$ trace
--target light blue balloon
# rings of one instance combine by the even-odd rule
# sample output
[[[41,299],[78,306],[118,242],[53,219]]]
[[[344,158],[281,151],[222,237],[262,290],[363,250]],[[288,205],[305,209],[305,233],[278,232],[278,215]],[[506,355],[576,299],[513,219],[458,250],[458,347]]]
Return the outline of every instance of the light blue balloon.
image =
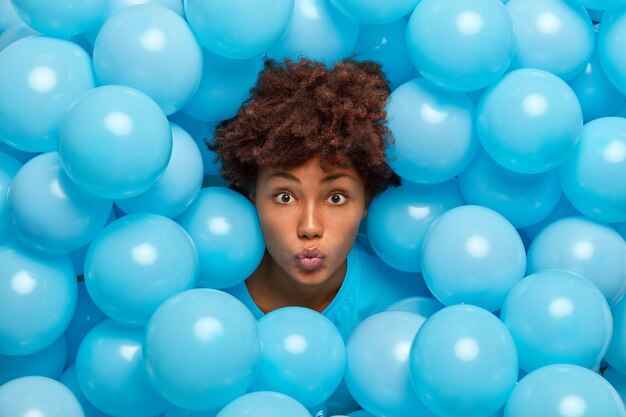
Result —
[[[573,151],[583,124],[582,112],[579,101],[570,86],[555,75],[539,69],[520,69],[511,72],[483,93],[477,109],[477,124],[478,136],[486,152],[497,162],[508,169],[523,173],[539,173],[548,171],[562,164]]]
[[[543,229],[552,223],[566,217],[581,216],[581,213],[573,207],[565,195],[561,192],[561,196],[555,208],[547,217],[540,221],[523,229],[523,234],[531,241],[535,239]]]
[[[622,41],[623,33],[626,28],[626,7],[613,10],[608,10],[603,14],[602,23],[598,32],[597,48],[600,61],[606,75],[611,82],[622,94],[626,94],[626,77],[624,73],[626,70],[626,60],[622,52]]]
[[[12,4],[11,0],[0,0],[0,33],[6,30],[15,25],[23,23]]]
[[[33,36],[16,41],[0,52],[0,135],[0,139],[20,150],[32,152],[42,152],[55,150],[57,146],[57,138],[62,117],[72,102],[95,85],[91,58],[82,48],[69,41],[41,36]]]
[[[497,317],[484,309],[471,305],[455,305],[443,309],[431,316],[422,326],[416,336],[410,349],[409,365],[411,381],[417,393],[427,407],[437,415],[443,417],[453,417],[487,415],[494,413],[503,406],[518,380],[518,361],[516,349],[509,331]]]
[[[63,335],[47,347],[34,353],[27,355],[16,355],[18,356],[0,354],[0,385],[1,385],[13,379],[26,376],[44,376],[54,379],[58,379],[61,375],[65,367],[67,352],[67,344]]]
[[[15,234],[10,219],[8,199],[8,190],[11,183],[16,174],[22,166],[20,162],[11,156],[0,151],[0,243],[3,243],[7,241]]]
[[[37,415],[47,417],[86,417],[77,399],[69,389],[59,382],[51,378],[39,376],[26,376],[8,382],[0,387],[0,416],[22,416]]]
[[[548,216],[555,208],[562,194],[558,169],[536,174],[528,174],[512,171],[503,167],[481,150],[467,168],[459,175],[458,184],[463,198],[467,204],[481,205],[489,208],[501,214],[516,228],[523,228],[539,222]]]
[[[332,4],[348,16],[362,23],[374,25],[381,25],[393,22],[401,18],[413,10],[420,0],[390,0],[382,2],[363,0],[331,0]]]
[[[440,0],[420,0],[409,19],[406,37],[408,50],[414,65],[427,80],[448,89],[455,91],[470,91],[485,87],[499,79],[511,64],[515,51],[515,35],[510,17],[500,0],[465,0],[447,1],[444,6]]]
[[[160,304],[172,296],[185,290],[195,287],[199,268],[197,251],[191,238],[183,228],[171,219],[159,215],[147,213],[140,213],[125,216],[116,220],[107,226],[90,245],[85,261],[85,283],[90,296],[98,308],[111,317],[119,321],[131,324],[145,324]]]
[[[258,320],[260,340],[263,348],[255,379],[249,390],[254,391],[269,391],[280,392],[293,398],[309,409],[327,400],[339,385],[343,378],[346,365],[346,348],[341,335],[333,323],[327,318],[316,311],[301,307],[286,307],[270,312]]]
[[[611,307],[611,311],[613,322],[613,335],[604,359],[610,366],[623,373],[626,373],[626,356],[624,353],[626,350],[626,298],[623,298]]]
[[[170,122],[172,137],[172,152],[167,166],[163,174],[152,187],[143,193],[131,198],[116,200],[115,204],[126,213],[130,214],[139,212],[159,214],[171,218],[178,216],[190,206],[199,193],[202,185],[204,169],[201,152],[193,138],[182,128]]]
[[[0,51],[4,50],[8,46],[18,40],[24,38],[41,34],[24,23],[20,23],[15,25],[0,33]]]
[[[140,91],[124,86],[102,86],[91,90],[75,101],[64,117],[58,139],[58,148],[63,168],[70,178],[80,186],[96,196],[109,199],[128,198],[140,194],[153,186],[165,170],[170,158],[172,149],[172,139],[170,126],[165,115],[157,103]]]
[[[410,379],[409,370],[409,353],[415,336],[426,319],[421,316],[403,311],[385,311],[368,317],[356,327],[347,344],[348,365],[346,369],[346,384],[351,394],[363,409],[374,415],[386,415],[398,417],[429,416],[433,415],[416,394]]]
[[[607,117],[593,120],[585,125],[582,130],[580,140],[572,154],[560,169],[562,187],[564,192],[574,207],[585,215],[598,220],[611,223],[626,221],[626,188],[615,183],[618,179],[626,177],[626,118],[616,117]]]
[[[438,216],[450,209],[464,204],[456,182],[450,181],[439,184],[416,184],[406,181],[397,188],[390,188],[374,197],[368,209],[367,222],[367,235],[373,249],[383,261],[396,269],[407,272],[421,272],[420,254],[422,247],[422,243],[428,229]]]
[[[390,166],[399,176],[411,182],[432,184],[444,182],[455,177],[468,165],[474,156],[479,144],[474,125],[475,106],[467,94],[446,91],[422,79],[418,78],[407,82],[392,92],[386,107],[388,124],[396,143],[387,147],[387,159]]]
[[[59,381],[68,388],[74,395],[80,404],[86,417],[110,417],[98,409],[87,400],[79,387],[75,366],[71,364],[63,373],[59,379]]]
[[[516,53],[511,65],[511,69],[526,68],[535,68],[550,72],[566,81],[571,80],[583,71],[594,49],[594,29],[590,16],[582,6],[558,0],[542,0],[538,1],[516,0],[509,0],[505,6],[513,23],[516,40]]]
[[[348,17],[333,6],[329,0],[294,0],[295,5],[284,35],[267,53],[268,57],[278,60],[289,58],[293,60],[304,57],[323,62],[328,65],[334,62],[350,56],[353,52],[358,37],[359,23]]]
[[[356,44],[354,48],[355,58],[359,60],[371,60],[376,61],[381,64],[384,73],[388,79],[392,90],[411,79],[415,73],[415,69],[412,62],[409,57],[406,45],[405,38],[407,23],[405,19],[399,19],[391,23],[379,25],[373,25],[361,24],[359,28],[359,32]]]
[[[91,242],[96,235],[105,225],[112,209],[112,201],[99,198],[78,187],[63,171],[58,154],[54,151],[36,156],[25,164],[14,177],[8,193],[8,203],[10,215],[17,236],[26,245],[49,253],[66,254],[76,250]]]
[[[440,216],[432,225],[424,238],[421,255],[423,276],[428,287],[435,297],[445,305],[464,303],[477,305],[491,311],[500,309],[507,294],[516,283],[524,277],[526,266],[526,254],[523,243],[516,229],[503,216],[488,208],[480,206],[466,205],[449,210]]]
[[[385,311],[404,311],[419,315],[427,319],[435,313],[445,307],[445,306],[434,298],[422,296],[417,296],[415,297],[410,297],[399,300],[391,304]]]
[[[205,122],[195,119],[181,111],[169,116],[169,120],[184,129],[194,140],[200,150],[202,156],[204,176],[219,176],[220,163],[215,161],[216,154],[208,149],[207,144],[213,138],[216,126],[215,123]]]
[[[581,216],[564,218],[554,222],[541,231],[533,241],[529,249],[527,258],[528,264],[528,272],[531,273],[547,269],[560,269],[570,271],[582,275],[596,285],[604,295],[609,304],[613,305],[620,300],[626,291],[626,244],[623,238],[611,227],[604,223]]]
[[[198,286],[212,288],[226,288],[240,283],[256,270],[265,252],[265,245],[256,211],[252,203],[242,195],[235,191],[222,187],[208,187],[202,189],[200,193],[189,209],[175,220],[187,230],[193,240],[198,251],[200,263],[200,271]]]
[[[622,400],[622,401],[626,401],[626,374],[622,373],[611,367],[607,367],[602,374],[602,375],[613,387],[617,392]]]
[[[202,45],[213,52],[226,57],[238,59],[250,58],[263,54],[275,44],[283,34],[290,19],[294,8],[294,0],[232,0],[225,2],[218,1],[184,0],[185,14],[190,26],[198,40]]]
[[[68,37],[82,33],[96,26],[106,14],[108,0],[68,0],[58,1],[36,0],[11,0],[17,14],[24,22],[36,30],[47,35],[59,37]]]
[[[543,270],[528,276],[519,282],[509,293],[503,305],[500,317],[511,333],[517,348],[520,368],[526,372],[530,372],[543,366],[561,363],[580,365],[591,369],[598,365],[606,353],[613,329],[613,324],[609,305],[603,295],[593,283],[581,276],[571,272],[556,270]]]
[[[198,288],[177,294],[161,305],[153,315],[147,325],[142,353],[147,374],[153,386],[170,402],[180,407],[193,410],[215,410],[246,393],[254,377],[261,353],[261,348],[257,323],[247,307],[233,296],[218,290]]]
[[[311,415],[304,406],[294,399],[286,395],[280,393],[269,391],[262,391],[245,394],[230,403],[219,412],[216,417],[311,417]]]
[[[142,346],[144,338],[144,328],[139,326],[132,326],[108,319],[95,326],[85,337],[78,350],[75,366],[78,384],[86,399],[100,410],[108,414],[119,417],[126,416],[149,417],[165,411],[169,405],[150,385],[144,368]]]
[[[202,51],[186,21],[174,12],[164,7],[151,4],[145,4],[122,10],[106,21],[100,30],[94,44],[93,53],[94,69],[100,85],[116,84],[129,86],[141,91],[155,100],[168,115],[180,110],[190,101],[199,86],[202,75]]]
[[[0,354],[9,355],[25,355],[34,353],[43,349],[50,345],[62,335],[69,323],[76,307],[77,289],[76,279],[70,259],[65,255],[52,256],[34,252],[15,243],[0,245],[0,317],[4,318],[0,323]]]
[[[588,416],[619,417],[626,417],[626,410],[624,404],[615,390],[606,380],[596,373],[583,367],[567,364],[545,366],[530,373],[520,380],[512,392],[504,410],[504,417],[561,417],[565,415]]]
[[[254,57],[249,59],[231,59],[216,54],[206,49],[202,49],[203,69],[201,81],[197,90],[187,105],[183,108],[183,112],[196,119],[203,121],[217,122],[234,117],[242,104],[249,96],[249,90],[255,85],[259,73],[263,68],[264,64],[261,56]]]

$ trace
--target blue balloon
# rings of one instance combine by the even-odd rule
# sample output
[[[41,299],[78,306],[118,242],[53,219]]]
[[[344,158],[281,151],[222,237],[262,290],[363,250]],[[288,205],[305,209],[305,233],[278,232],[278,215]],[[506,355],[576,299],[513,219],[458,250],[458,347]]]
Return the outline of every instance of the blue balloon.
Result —
[[[68,0],[58,1],[36,0],[11,0],[19,17],[28,25],[38,31],[47,35],[59,37],[67,37],[82,33],[96,26],[104,16],[106,12],[108,4],[108,0]]]
[[[504,417],[534,417],[538,416],[547,417],[578,416],[622,417],[626,415],[624,404],[615,390],[606,380],[596,373],[583,367],[567,364],[557,364],[543,367],[532,372],[522,378],[513,390],[504,409]]]
[[[58,381],[47,377],[37,376],[26,376],[8,382],[0,387],[0,415],[7,416],[30,416],[53,417],[86,417],[79,402],[70,390]]]
[[[10,184],[22,165],[19,161],[7,154],[0,151],[0,244],[6,242],[14,233],[13,227],[10,221],[8,198],[8,191]]]
[[[433,415],[420,399],[414,389],[409,376],[409,356],[412,343],[425,318],[415,314],[403,311],[385,311],[368,317],[356,327],[347,344],[348,365],[346,369],[346,384],[353,397],[365,410],[374,415],[401,417],[426,416]]]
[[[0,0],[0,33],[15,25],[23,23],[12,4],[11,0]]]
[[[20,150],[34,152],[42,152],[56,150],[60,124],[68,107],[85,92],[93,88],[95,84],[91,58],[82,48],[69,41],[39,36],[33,36],[16,41],[0,52],[0,136],[0,140]]]
[[[554,210],[546,217],[542,220],[532,225],[528,226],[523,229],[523,234],[531,241],[535,239],[544,228],[556,221],[566,217],[581,216],[581,213],[573,207],[565,195],[561,192],[561,196]]]
[[[78,383],[75,366],[71,364],[63,373],[59,379],[59,381],[69,389],[74,395],[82,407],[85,417],[111,417],[98,409],[87,400],[82,392]]]
[[[485,206],[501,214],[516,228],[523,228],[539,222],[548,216],[555,208],[562,194],[559,175],[557,170],[534,174],[526,174],[512,171],[503,167],[481,150],[467,168],[459,175],[458,185],[464,200],[468,204]]]
[[[79,187],[67,177],[61,166],[59,156],[55,151],[36,156],[25,164],[14,177],[8,195],[9,212],[16,233],[19,239],[28,246],[51,253],[66,254],[87,245],[105,225],[113,207],[111,201],[96,197]]]
[[[569,159],[560,167],[562,189],[574,207],[585,215],[601,221],[613,223],[626,221],[626,187],[615,186],[614,180],[626,176],[626,118],[616,117],[607,117],[593,120],[583,127],[580,140]]]
[[[80,186],[94,195],[108,199],[129,198],[144,192],[153,185],[164,172],[171,156],[172,146],[171,130],[167,118],[157,103],[139,91],[126,86],[102,86],[91,90],[75,101],[64,117],[58,140],[58,148],[63,168],[70,178]]]
[[[265,245],[256,211],[252,203],[242,195],[235,191],[222,187],[208,187],[202,189],[199,195],[187,211],[175,220],[185,228],[192,238],[198,251],[200,263],[200,271],[198,286],[213,288],[226,288],[240,283],[256,270],[265,252]]]
[[[116,84],[129,86],[141,91],[149,96],[160,105],[164,112],[169,115],[183,108],[191,99],[199,86],[202,75],[202,56],[201,49],[187,23],[184,19],[169,9],[157,5],[146,4],[122,10],[107,20],[100,30],[94,44],[93,53],[94,69],[100,85]]]
[[[146,375],[143,362],[142,344],[144,339],[144,331],[143,327],[127,325],[108,319],[95,326],[85,337],[79,348],[76,359],[75,368],[79,387],[88,401],[100,410],[114,416],[128,416],[147,417],[156,415],[166,410],[169,405],[151,386]]]
[[[268,391],[262,391],[245,394],[230,403],[219,412],[216,417],[311,417],[311,415],[304,406],[294,399],[286,395],[280,393]]]
[[[455,177],[470,163],[479,145],[474,126],[475,106],[467,94],[446,91],[420,78],[406,82],[391,93],[386,109],[389,127],[395,140],[394,144],[387,147],[387,158],[390,166],[401,177],[411,182],[432,184],[444,182]]]
[[[4,50],[8,46],[18,40],[24,38],[41,34],[24,23],[20,23],[15,25],[0,33],[0,51]]]
[[[142,353],[147,374],[152,384],[162,396],[175,405],[192,410],[212,410],[220,408],[246,393],[254,377],[261,353],[261,348],[257,323],[247,307],[231,295],[218,290],[199,288],[179,293],[162,304],[153,315],[147,325]]]
[[[512,23],[506,9],[499,0],[459,0],[446,2],[444,7],[439,0],[420,0],[409,19],[406,38],[408,51],[415,66],[424,77],[431,82],[454,91],[469,91],[486,87],[500,78],[510,65],[515,53],[515,36]]]
[[[16,378],[27,376],[44,376],[54,379],[58,379],[61,375],[65,367],[67,352],[67,345],[64,336],[61,336],[49,346],[41,350],[31,354],[25,355],[6,355],[0,354],[0,385]]]
[[[421,272],[420,256],[423,240],[430,225],[443,213],[451,208],[463,205],[464,203],[456,183],[451,181],[432,185],[416,184],[405,181],[401,186],[389,189],[374,197],[368,209],[366,224],[368,237],[372,247],[381,259],[394,268],[406,272]]]
[[[343,378],[346,364],[346,348],[341,335],[333,323],[327,318],[316,311],[301,307],[285,307],[273,311],[261,317],[258,321],[260,340],[263,348],[255,379],[251,387],[251,391],[269,391],[280,392],[293,398],[306,407],[311,408],[327,400],[339,385]]]
[[[564,218],[554,222],[541,231],[533,241],[528,251],[527,258],[527,271],[531,273],[547,269],[558,269],[570,271],[582,275],[596,285],[604,295],[609,304],[613,305],[622,298],[626,291],[626,245],[623,238],[609,225],[580,216]]]
[[[366,0],[331,0],[332,4],[348,16],[362,23],[374,25],[381,25],[393,22],[401,18],[411,12],[419,2],[421,0],[390,0],[383,2],[373,2]]]
[[[443,309],[431,316],[420,328],[410,349],[409,365],[411,380],[417,393],[427,407],[437,415],[444,417],[453,417],[487,415],[494,413],[503,406],[518,380],[518,360],[515,345],[509,332],[502,322],[494,315],[483,309],[472,305],[455,305]]]
[[[421,256],[423,276],[428,288],[439,301],[448,306],[460,303],[474,304],[493,312],[500,309],[506,296],[513,286],[524,277],[526,266],[526,254],[523,243],[517,231],[503,216],[488,208],[480,206],[466,205],[449,210],[440,216],[431,226],[424,239]]]
[[[208,149],[207,144],[210,141],[214,134],[216,126],[215,123],[205,122],[195,119],[181,111],[169,116],[169,120],[184,129],[194,140],[200,150],[202,157],[204,176],[219,176],[220,163],[215,161],[216,153]],[[224,180],[223,185],[228,185]]]
[[[385,311],[404,311],[419,315],[427,319],[435,313],[445,307],[445,306],[434,298],[422,296],[417,296],[415,297],[410,297],[399,300],[391,304]]]
[[[199,193],[202,185],[204,169],[201,152],[193,138],[182,128],[170,122],[172,137],[172,152],[166,169],[153,186],[138,196],[118,200],[114,203],[126,213],[130,214],[139,212],[159,214],[171,218],[178,216],[190,206]]]
[[[622,8],[605,11],[602,19],[602,23],[598,32],[597,47],[599,59],[606,75],[611,82],[622,94],[626,94],[626,76],[624,73],[626,70],[626,60],[622,51],[620,39],[622,38],[623,31],[626,29],[626,8]]]
[[[209,2],[201,0],[184,0],[185,13],[190,26],[198,40],[202,45],[213,52],[230,58],[241,59],[251,58],[262,54],[272,47],[283,34],[294,10],[294,0],[231,0],[227,2],[215,1]]]
[[[0,317],[4,318],[0,323],[0,354],[9,355],[25,355],[34,353],[43,349],[50,345],[62,335],[69,323],[76,307],[77,289],[76,279],[70,259],[67,255],[52,256],[34,252],[15,243],[0,245]]]
[[[558,0],[529,1],[525,0],[509,0],[506,5],[506,9],[513,23],[516,41],[516,53],[511,65],[511,69],[526,68],[535,68],[550,72],[566,81],[571,80],[583,71],[593,51],[595,38],[593,25],[590,17],[584,8],[578,5]]]
[[[623,297],[619,302],[612,306],[611,311],[613,322],[613,334],[604,359],[610,366],[623,373],[626,373],[626,356],[624,353],[626,350],[626,298]]]
[[[477,122],[478,136],[486,152],[497,162],[506,168],[520,173],[539,173],[548,171],[562,164],[572,153],[578,139],[583,123],[582,111],[578,99],[569,85],[555,75],[539,69],[519,69],[508,74],[486,91],[482,96],[477,109]]]
[[[289,58],[294,60],[304,57],[330,64],[352,55],[358,37],[359,23],[348,17],[333,6],[329,0],[294,0],[295,5],[284,35],[267,53],[268,57],[278,60]]]

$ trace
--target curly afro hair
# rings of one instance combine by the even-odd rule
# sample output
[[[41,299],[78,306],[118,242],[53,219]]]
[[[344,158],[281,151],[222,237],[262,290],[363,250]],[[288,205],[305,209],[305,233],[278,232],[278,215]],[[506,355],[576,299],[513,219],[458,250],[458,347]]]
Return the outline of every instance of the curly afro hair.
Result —
[[[342,167],[353,166],[363,179],[369,198],[389,187],[400,185],[400,179],[387,164],[385,149],[392,136],[386,124],[385,106],[390,93],[389,83],[383,74],[380,65],[374,62],[361,62],[351,59],[341,60],[330,68],[321,63],[307,59],[281,61],[267,60],[249,99],[242,105],[235,118],[224,121],[217,128],[212,142],[207,146],[216,153],[222,164],[221,173],[229,183],[244,193],[251,193],[260,166],[292,168],[300,165],[319,154],[323,170],[333,166]]]

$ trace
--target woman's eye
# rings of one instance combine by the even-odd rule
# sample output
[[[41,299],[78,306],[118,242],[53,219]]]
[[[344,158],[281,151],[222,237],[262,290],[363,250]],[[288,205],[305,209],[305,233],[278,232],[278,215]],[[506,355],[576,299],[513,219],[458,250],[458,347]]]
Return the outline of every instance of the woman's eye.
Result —
[[[276,201],[283,204],[288,204],[292,202],[293,202],[293,198],[290,194],[284,192],[277,194],[275,197],[275,201]]]
[[[334,205],[340,205],[344,204],[347,200],[347,199],[343,194],[335,193],[337,194],[332,194],[328,199],[329,202]]]

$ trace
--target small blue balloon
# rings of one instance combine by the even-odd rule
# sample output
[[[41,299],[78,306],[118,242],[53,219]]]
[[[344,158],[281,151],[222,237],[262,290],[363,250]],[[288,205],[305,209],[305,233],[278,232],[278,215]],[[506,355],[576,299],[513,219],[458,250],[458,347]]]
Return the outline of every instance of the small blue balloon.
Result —
[[[232,190],[222,187],[208,187],[202,189],[194,202],[176,221],[184,227],[192,238],[198,251],[200,263],[200,271],[198,286],[213,288],[226,288],[240,283],[256,270],[265,252],[265,246],[256,210],[252,203],[242,195]]]
[[[496,316],[481,308],[471,305],[456,305],[442,309],[429,318],[418,331],[410,350],[409,365],[411,380],[417,393],[427,407],[437,415],[446,417],[488,415],[495,412],[503,406],[518,380],[518,360],[515,345],[509,332],[505,326]]]
[[[598,32],[597,47],[600,62],[606,75],[611,82],[622,94],[626,94],[626,77],[624,73],[626,70],[626,60],[621,48],[622,44],[620,40],[626,27],[626,8],[622,8],[605,11],[602,19],[602,23]]]
[[[169,123],[161,108],[149,97],[137,90],[123,86],[103,86],[92,89],[74,102],[64,117],[58,139],[58,148],[63,168],[70,178],[80,186],[94,195],[108,199],[128,198],[143,193],[152,186],[164,172],[171,156],[172,146],[172,137]]]
[[[410,297],[399,300],[391,304],[385,311],[404,311],[419,315],[427,319],[435,313],[445,307],[445,306],[434,298],[421,296],[417,296],[415,297]]]
[[[19,17],[27,24],[36,30],[47,35],[59,37],[67,37],[82,33],[96,26],[104,16],[106,12],[108,4],[108,0],[68,0],[58,1],[36,0],[11,0]]]
[[[562,192],[559,201],[553,211],[546,217],[542,220],[532,225],[528,226],[523,229],[523,234],[532,242],[539,234],[542,230],[552,223],[566,217],[581,216],[581,213],[573,207],[565,195]]]
[[[611,311],[613,322],[613,334],[608,349],[604,358],[609,365],[622,373],[626,373],[626,356],[624,353],[626,350],[626,298],[623,297],[619,302],[612,306]]]
[[[0,151],[0,244],[9,240],[9,236],[14,234],[13,226],[10,221],[10,217],[8,201],[8,191],[10,184],[22,165],[19,161],[7,154]]]
[[[528,374],[520,380],[511,393],[504,410],[504,417],[534,417],[538,416],[547,417],[579,416],[625,417],[626,413],[624,405],[618,394],[609,382],[593,371],[576,365],[566,364],[560,364],[542,367]]]
[[[0,416],[25,416],[62,417],[86,417],[79,402],[71,391],[61,383],[51,378],[39,376],[25,376],[8,382],[0,387]]]
[[[0,354],[0,385],[1,385],[13,379],[26,376],[44,376],[54,379],[58,379],[61,375],[65,367],[67,352],[67,344],[64,336],[61,336],[49,346],[41,350],[31,354],[25,355],[6,355]]]
[[[0,51],[4,50],[8,46],[18,40],[24,38],[41,34],[24,23],[20,23],[15,25],[0,33]]]
[[[350,17],[362,23],[374,25],[381,25],[393,22],[401,18],[411,12],[419,2],[419,0],[390,0],[383,2],[373,2],[366,0],[331,0],[331,3],[340,10]]]
[[[470,163],[479,145],[474,126],[475,106],[467,94],[447,91],[419,78],[407,82],[393,91],[386,107],[388,125],[396,142],[388,146],[387,157],[390,166],[401,177],[411,182],[432,184],[444,182],[455,177]]]
[[[216,417],[311,417],[311,415],[304,406],[294,399],[286,395],[280,393],[269,391],[262,391],[245,394],[230,403],[219,412]]]
[[[82,392],[78,383],[75,366],[71,364],[63,373],[59,379],[59,381],[69,389],[74,395],[80,404],[86,417],[111,417],[98,409],[88,401]]]
[[[201,152],[204,176],[219,176],[220,163],[215,160],[216,156],[215,152],[209,150],[207,146],[214,134],[216,126],[215,123],[202,121],[195,119],[181,111],[169,116],[169,120],[182,128],[193,138]],[[225,181],[223,184],[227,184]]]

